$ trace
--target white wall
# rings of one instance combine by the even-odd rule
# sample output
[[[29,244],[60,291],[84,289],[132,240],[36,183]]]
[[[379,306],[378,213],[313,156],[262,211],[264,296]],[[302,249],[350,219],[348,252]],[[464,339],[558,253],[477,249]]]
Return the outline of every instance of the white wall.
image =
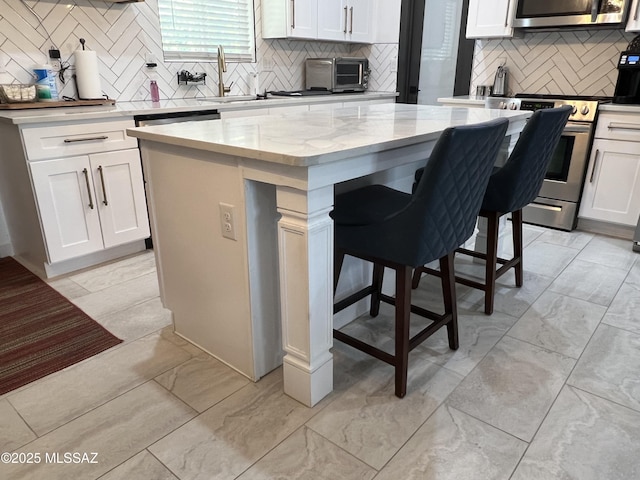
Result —
[[[76,0],[68,2],[25,0],[43,21],[40,26],[38,19],[18,0],[0,0],[0,84],[14,81],[27,83],[31,82],[31,67],[36,64],[47,62],[48,51],[53,43],[61,50],[62,58],[73,64],[72,52],[80,47],[79,38],[84,38],[89,49],[97,51],[103,91],[111,98],[121,101],[149,99],[148,85],[150,75],[157,79],[162,98],[185,98],[217,95],[217,63],[164,63],[156,0],[146,0],[140,3],[116,4],[93,0]],[[225,76],[226,84],[233,82],[232,94],[250,93],[250,74],[259,71],[261,88],[271,90],[288,90],[304,88],[303,63],[305,58],[315,56],[365,55],[369,57],[372,69],[370,88],[376,91],[396,91],[396,76],[390,67],[390,61],[397,59],[397,44],[365,45],[305,41],[265,40],[261,39],[261,0],[255,1],[257,63],[230,64]],[[177,86],[177,72],[185,69],[193,73],[204,72],[208,74],[207,85]],[[158,61],[158,67],[154,69],[145,68],[145,56],[151,52]],[[58,86],[64,95],[75,96],[72,82]],[[268,71],[263,67],[273,64]]]
[[[623,29],[586,29],[578,30],[534,33],[528,32],[521,38],[481,40],[476,40],[470,93],[475,91],[476,85],[492,85],[498,65],[505,62],[509,70],[509,93],[546,93],[572,95],[590,95],[613,96],[617,77],[616,67],[620,52],[624,50],[636,34],[625,33]]]

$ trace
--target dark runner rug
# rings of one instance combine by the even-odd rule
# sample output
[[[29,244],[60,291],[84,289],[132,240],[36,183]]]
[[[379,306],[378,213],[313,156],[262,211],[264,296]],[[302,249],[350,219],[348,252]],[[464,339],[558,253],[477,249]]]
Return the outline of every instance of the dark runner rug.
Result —
[[[42,280],[11,257],[0,258],[0,395],[15,389],[94,355],[122,342],[97,323]]]

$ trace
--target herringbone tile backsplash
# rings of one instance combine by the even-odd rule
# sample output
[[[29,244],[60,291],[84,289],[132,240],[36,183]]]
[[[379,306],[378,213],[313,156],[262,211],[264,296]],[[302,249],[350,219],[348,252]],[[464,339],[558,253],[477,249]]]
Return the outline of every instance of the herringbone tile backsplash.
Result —
[[[80,47],[79,39],[84,37],[88,48],[98,53],[102,89],[109,97],[121,101],[149,99],[149,78],[155,78],[160,88],[161,98],[175,98],[208,97],[217,95],[217,63],[195,63],[163,62],[157,0],[146,0],[140,3],[117,4],[94,0],[0,0],[0,83],[31,82],[31,70],[34,65],[48,62],[48,51],[53,44],[61,50],[62,59],[73,63],[73,52]],[[251,94],[253,74],[258,71],[260,90],[291,90],[304,88],[303,64],[306,57],[329,56],[362,55],[369,58],[372,70],[370,89],[376,91],[396,91],[396,74],[389,64],[397,60],[398,44],[354,45],[337,43],[277,40],[262,40],[261,35],[261,1],[255,0],[257,63],[230,63],[225,74],[225,85],[232,83],[232,94]],[[185,69],[193,73],[207,72],[206,85],[177,85],[177,73]],[[62,95],[75,97],[75,89],[71,81],[60,87]],[[153,69],[146,68],[146,53],[152,53],[159,65]],[[262,65],[271,63],[268,71]],[[24,4],[32,8],[32,13]]]
[[[636,35],[625,33],[623,29],[611,30],[592,29],[575,31],[527,33],[522,38],[482,40],[476,40],[472,75],[471,92],[475,92],[476,85],[492,85],[497,67],[505,61],[509,71],[508,86],[510,93],[544,93],[572,95],[594,95],[613,96],[618,73],[616,67],[619,55]]]

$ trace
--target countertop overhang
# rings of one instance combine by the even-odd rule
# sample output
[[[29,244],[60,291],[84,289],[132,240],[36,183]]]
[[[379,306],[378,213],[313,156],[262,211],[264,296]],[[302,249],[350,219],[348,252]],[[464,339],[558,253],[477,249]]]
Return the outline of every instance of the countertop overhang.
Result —
[[[478,123],[502,117],[507,118],[512,122],[524,121],[532,112],[399,104],[379,104],[377,105],[345,107],[327,110],[235,118],[134,128],[126,130],[128,134],[142,140],[295,166],[311,166],[366,154],[378,152],[434,140],[448,127]]]

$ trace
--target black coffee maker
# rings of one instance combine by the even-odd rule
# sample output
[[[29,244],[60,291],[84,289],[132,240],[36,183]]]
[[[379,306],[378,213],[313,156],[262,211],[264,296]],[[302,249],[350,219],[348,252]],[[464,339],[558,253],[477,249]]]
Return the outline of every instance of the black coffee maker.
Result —
[[[613,99],[613,103],[626,104],[640,104],[640,35],[631,41],[626,50],[622,52],[618,64],[618,77]]]

